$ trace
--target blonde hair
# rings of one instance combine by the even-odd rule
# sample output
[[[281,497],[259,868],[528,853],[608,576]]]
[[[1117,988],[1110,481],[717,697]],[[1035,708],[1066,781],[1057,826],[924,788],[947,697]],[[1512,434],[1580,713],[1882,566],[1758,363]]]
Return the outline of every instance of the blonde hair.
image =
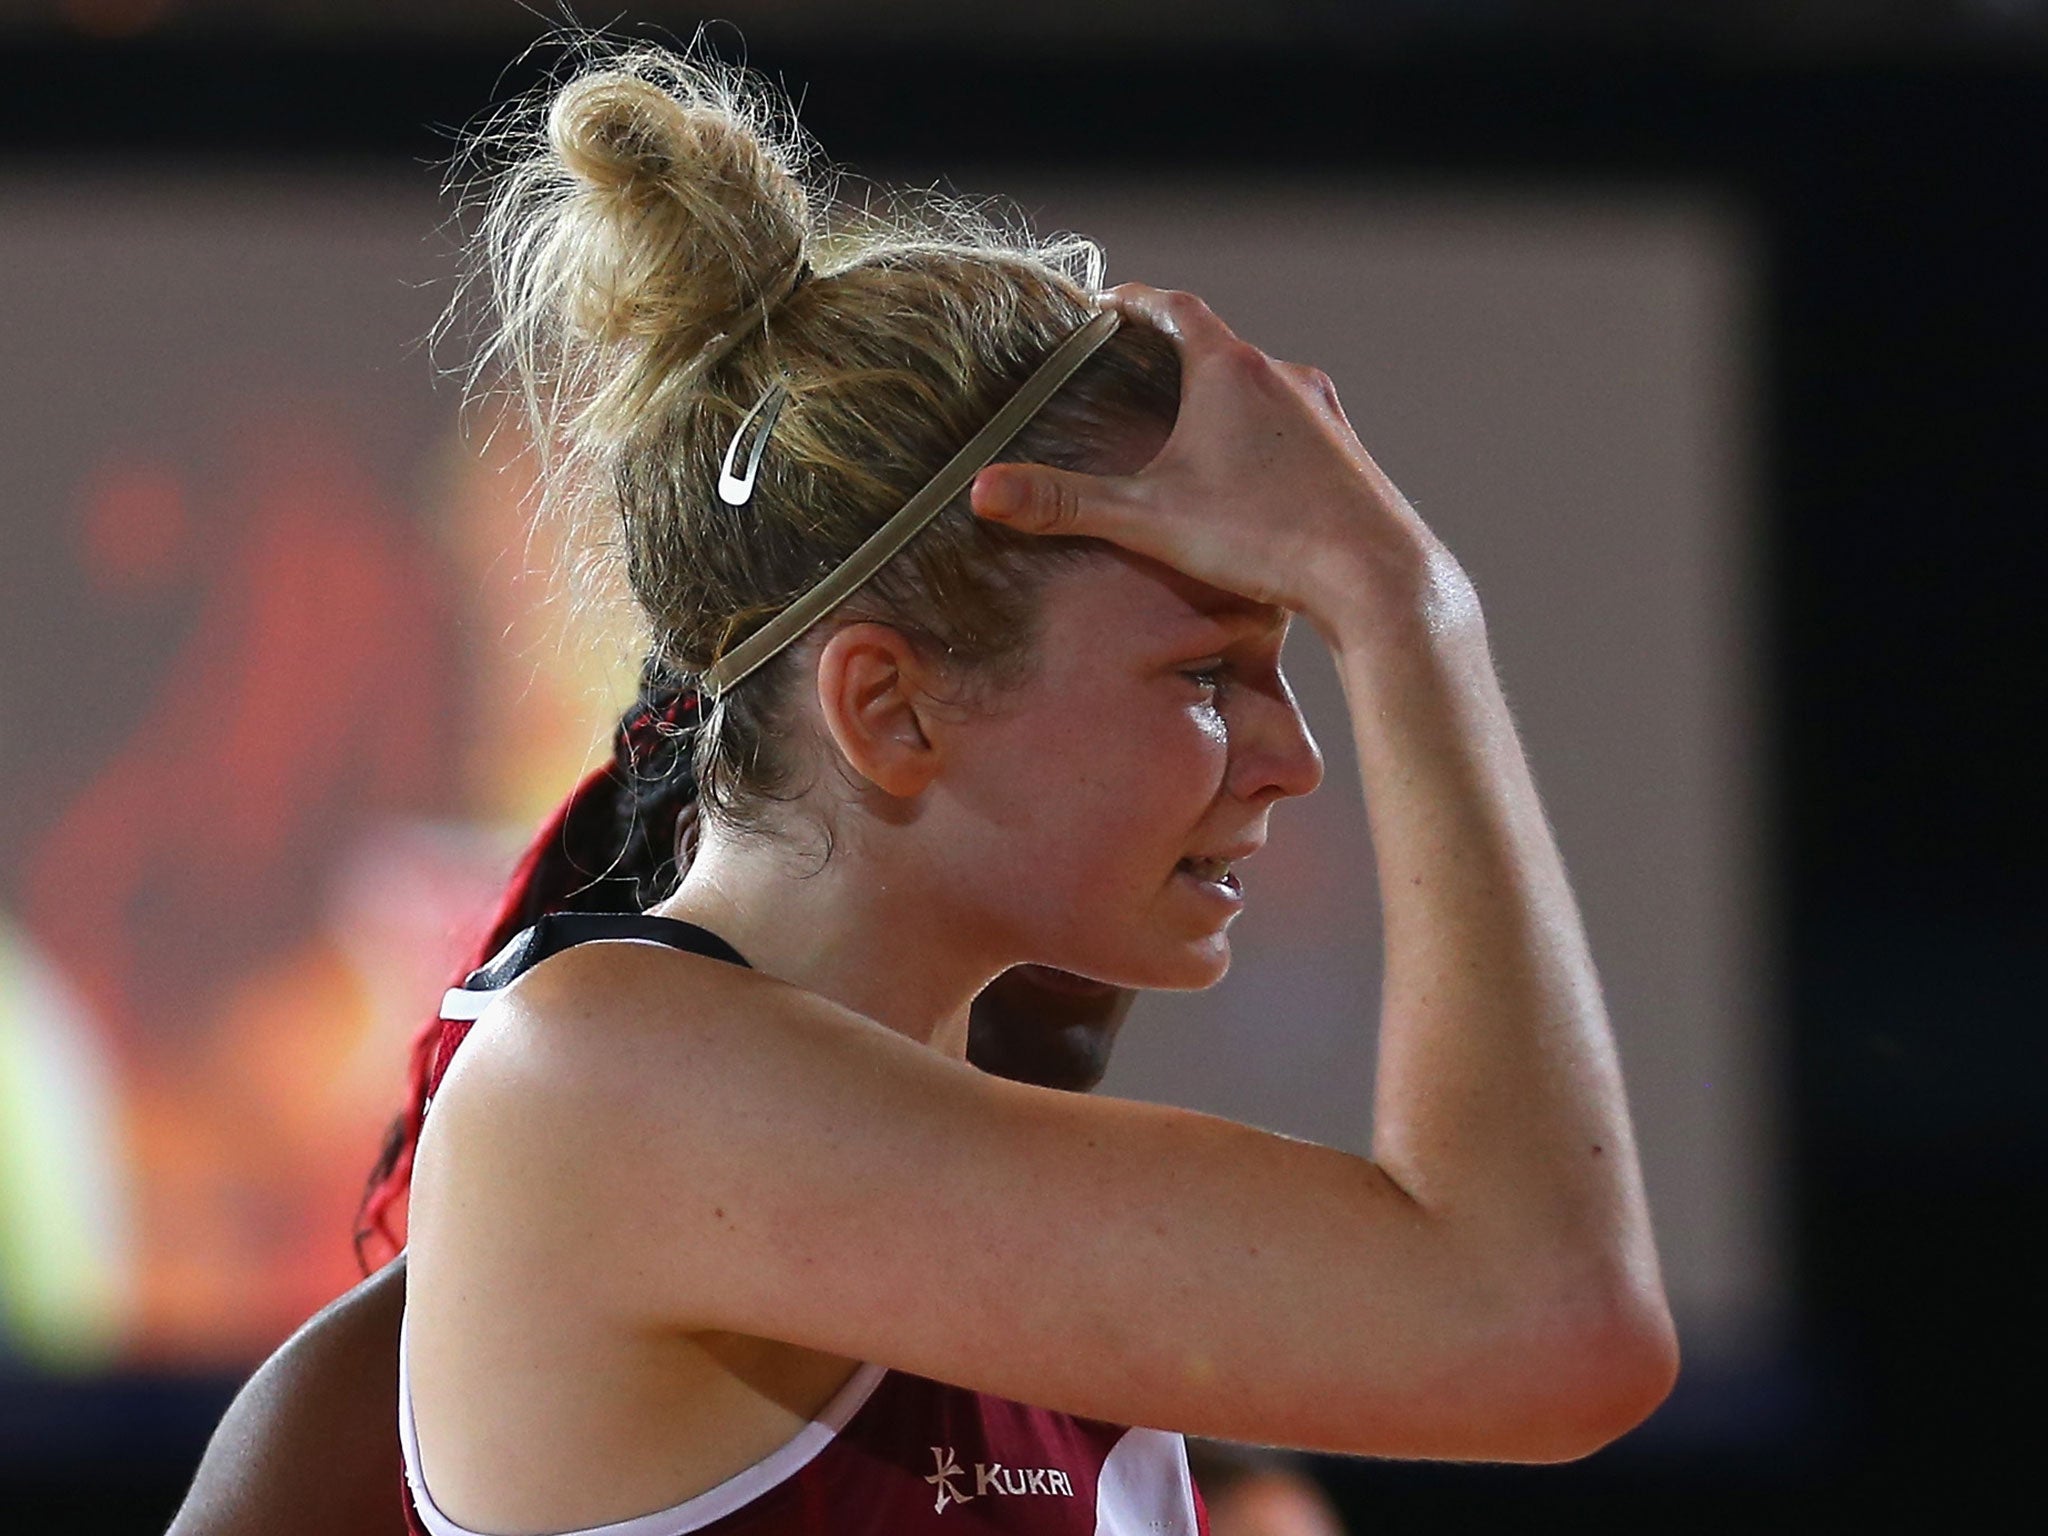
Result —
[[[647,627],[651,664],[687,682],[810,587],[903,504],[1088,316],[1103,271],[1100,249],[1081,237],[1036,238],[958,200],[929,195],[852,208],[781,97],[755,74],[702,56],[647,48],[593,57],[587,43],[570,78],[512,109],[478,138],[489,186],[469,288],[492,302],[472,380],[507,389],[523,408],[537,453],[542,509],[571,517],[587,550],[616,555]],[[973,517],[962,495],[818,629],[868,618],[894,624],[972,691],[1022,681],[1035,648],[1039,588],[1054,566],[1099,546],[1020,535]],[[1001,457],[1087,470],[1140,423],[1172,423],[1180,389],[1177,354],[1160,332],[1128,324],[1069,382]],[[766,831],[765,804],[797,794],[794,720],[802,645],[793,646],[708,707],[694,746],[695,773],[708,813],[734,827]],[[722,455],[746,413],[775,381],[789,389],[746,506],[731,508],[714,493]]]

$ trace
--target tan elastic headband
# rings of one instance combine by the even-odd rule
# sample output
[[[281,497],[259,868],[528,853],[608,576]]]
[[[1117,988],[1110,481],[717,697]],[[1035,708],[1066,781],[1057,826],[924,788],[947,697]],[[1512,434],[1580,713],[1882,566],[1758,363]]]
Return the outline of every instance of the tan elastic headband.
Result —
[[[1070,335],[971,440],[885,523],[826,577],[726,654],[697,679],[702,694],[715,699],[745,679],[853,593],[928,524],[1001,451],[1087,359],[1117,331],[1122,318],[1115,309],[1103,309]]]

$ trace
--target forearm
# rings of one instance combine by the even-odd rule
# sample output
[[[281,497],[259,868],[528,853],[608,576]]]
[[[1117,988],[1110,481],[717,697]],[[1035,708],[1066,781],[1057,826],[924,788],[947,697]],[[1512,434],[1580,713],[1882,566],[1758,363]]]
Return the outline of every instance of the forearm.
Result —
[[[1333,611],[1324,625],[1349,702],[1380,881],[1385,955],[1373,1159],[1458,1246],[1551,1335],[1617,1325],[1669,1350],[1668,1324],[1619,1066],[1583,924],[1491,661],[1483,618],[1461,570],[1439,549],[1398,580],[1354,580],[1348,607]]]

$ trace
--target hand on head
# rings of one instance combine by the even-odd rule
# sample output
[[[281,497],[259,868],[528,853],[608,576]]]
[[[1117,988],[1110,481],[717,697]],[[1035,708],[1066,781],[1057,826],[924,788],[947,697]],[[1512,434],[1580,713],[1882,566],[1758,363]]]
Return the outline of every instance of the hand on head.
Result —
[[[1036,464],[992,464],[976,477],[970,498],[977,514],[1029,533],[1101,537],[1214,585],[1318,619],[1348,586],[1340,574],[1364,560],[1399,574],[1436,542],[1353,433],[1329,377],[1317,369],[1276,360],[1237,336],[1199,297],[1130,282],[1099,296],[1134,321],[1152,325],[1174,339],[1182,360],[1182,399],[1174,431],[1154,459],[1136,474],[1099,477]]]

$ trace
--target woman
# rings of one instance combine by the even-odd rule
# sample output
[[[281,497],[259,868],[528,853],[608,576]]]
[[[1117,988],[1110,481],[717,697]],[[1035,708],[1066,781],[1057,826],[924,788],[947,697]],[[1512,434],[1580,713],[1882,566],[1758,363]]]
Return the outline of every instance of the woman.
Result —
[[[393,1406],[406,1266],[401,1254],[322,1310],[261,1366],[238,1393],[213,1436],[169,1536],[241,1536],[287,1530],[305,1536],[402,1536],[408,1528],[401,1499],[402,1465]],[[999,978],[975,1000],[967,1058],[983,1070],[1063,1091],[1087,1091],[1098,1083],[1133,994],[1022,967]],[[1227,1530],[1258,1536],[1335,1530],[1334,1516],[1314,1482],[1290,1468],[1245,1457],[1233,1447],[1204,1447],[1199,1483],[1220,1535]]]
[[[485,225],[502,328],[491,351],[535,410],[550,495],[615,541],[659,658],[707,701],[693,750],[704,800],[698,852],[681,884],[638,918],[537,923],[443,1009],[474,1024],[435,1082],[413,1169],[399,1417],[417,1515],[431,1532],[856,1530],[1195,1531],[1201,1520],[1175,1430],[1357,1454],[1544,1460],[1583,1455],[1640,1420],[1668,1391],[1676,1360],[1613,1048],[1578,915],[1497,684],[1470,581],[1358,445],[1324,376],[1259,354],[1193,297],[1129,284],[1097,304],[1091,247],[1030,247],[947,211],[827,225],[784,121],[740,78],[656,54],[617,59],[563,85],[501,179]],[[1316,788],[1322,766],[1278,666],[1293,613],[1330,645],[1350,707],[1379,869],[1387,950],[1372,1158],[1355,1157],[1185,1111],[1049,1092],[975,1072],[964,1063],[971,1000],[1014,964],[1050,965],[1125,987],[1202,987],[1222,976],[1243,894],[1229,866],[1261,845],[1275,804]]]
[[[231,1536],[289,1530],[304,1536],[399,1536],[408,1528],[401,1499],[402,1465],[393,1407],[405,1264],[401,1255],[321,1311],[271,1357],[239,1392],[213,1437],[169,1536]],[[1018,970],[1001,977],[975,1001],[968,1058],[986,1070],[1066,1091],[1087,1091],[1099,1077],[1133,995]],[[1311,1481],[1283,1465],[1246,1464],[1228,1447],[1206,1448],[1200,1485],[1216,1516],[1216,1529],[1258,1534],[1335,1529],[1327,1503]],[[1278,1517],[1265,1506],[1285,1501]],[[1247,1507],[1232,1525],[1238,1502]]]
[[[399,1439],[393,1412],[405,1268],[402,1254],[316,1315],[252,1375],[221,1420],[169,1536],[227,1536],[289,1529],[303,1536],[399,1536],[407,1530]],[[613,761],[584,780],[531,843],[469,972],[541,915],[556,911],[634,911],[671,885],[694,851],[696,789],[688,765],[696,701],[655,672],[614,733]],[[968,1060],[983,1071],[1045,1087],[1085,1093],[1099,1085],[1134,993],[1056,971],[1023,965],[1001,975],[976,997],[970,1013]],[[1188,1450],[1214,1536],[1335,1536],[1341,1529],[1327,1498],[1309,1477],[1272,1453],[1201,1441]],[[399,1245],[392,1208],[407,1186],[408,1155],[418,1128],[422,1078],[381,1159],[364,1202],[359,1244],[378,1237]],[[436,1017],[414,1053],[431,1064],[445,1028]]]
[[[303,1536],[399,1536],[407,1530],[399,1439],[393,1412],[405,1268],[402,1254],[317,1314],[251,1376],[221,1420],[169,1536],[229,1536],[289,1529]],[[614,733],[613,761],[584,780],[530,844],[468,973],[540,916],[555,911],[634,911],[672,883],[695,849],[696,794],[687,751],[695,721],[694,700],[656,672]],[[1045,1087],[1086,1093],[1099,1085],[1134,993],[1056,971],[1023,965],[999,977],[976,997],[970,1013],[968,1060],[983,1071]],[[1216,1536],[1333,1536],[1341,1529],[1327,1498],[1307,1476],[1270,1452],[1201,1441],[1189,1447],[1191,1467]],[[406,1188],[408,1157],[419,1123],[421,1081],[371,1179],[358,1240],[399,1241],[392,1208]],[[431,1064],[444,1030],[437,1016],[414,1053]]]

